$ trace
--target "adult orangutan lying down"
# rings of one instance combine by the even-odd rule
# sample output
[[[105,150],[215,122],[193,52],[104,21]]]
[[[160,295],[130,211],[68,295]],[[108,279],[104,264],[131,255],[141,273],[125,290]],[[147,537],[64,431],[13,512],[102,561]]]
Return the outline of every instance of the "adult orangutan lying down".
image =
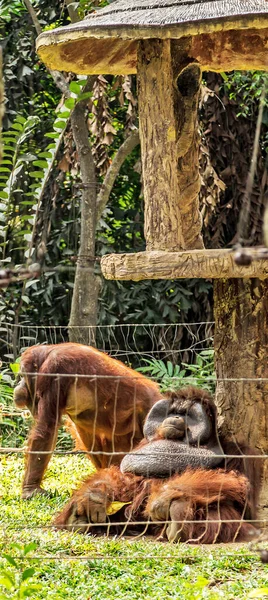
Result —
[[[226,542],[246,539],[256,528],[245,520],[255,520],[261,477],[261,464],[258,458],[246,458],[248,454],[256,455],[253,449],[228,441],[217,433],[216,420],[216,408],[208,392],[189,386],[156,403],[149,413],[144,428],[145,438],[133,452],[125,456],[119,468],[114,466],[100,471],[87,479],[75,493],[54,522],[57,527],[74,529],[99,534],[107,531],[107,523],[109,533],[120,533],[135,534],[143,532],[165,536],[170,541],[193,541],[203,543]],[[240,455],[236,458],[223,455]]]
[[[71,433],[78,441],[79,446],[89,451],[90,457],[96,468],[101,468],[120,463],[122,456],[132,449],[143,437],[143,424],[148,411],[161,396],[158,385],[141,374],[127,367],[122,363],[91,347],[73,343],[65,343],[54,345],[41,345],[28,348],[21,356],[21,370],[23,377],[14,392],[14,401],[18,407],[27,406],[35,418],[35,424],[29,437],[28,450],[34,454],[27,454],[26,466],[22,489],[22,498],[28,498],[37,492],[42,492],[40,485],[45,471],[56,443],[58,430],[63,413],[68,415],[72,421]]]

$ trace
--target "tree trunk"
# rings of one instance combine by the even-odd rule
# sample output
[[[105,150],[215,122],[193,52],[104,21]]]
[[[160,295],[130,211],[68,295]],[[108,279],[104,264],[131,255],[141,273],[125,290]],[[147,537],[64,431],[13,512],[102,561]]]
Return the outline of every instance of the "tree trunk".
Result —
[[[188,45],[184,41],[151,39],[140,41],[138,49],[138,67],[139,115],[143,173],[145,210],[145,234],[147,250],[164,250],[175,251],[180,249],[203,248],[198,196],[200,187],[199,166],[199,139],[197,121],[197,110],[201,77],[201,68],[187,56]]]
[[[219,424],[221,431],[231,439],[235,438],[239,442],[244,442],[257,450],[260,454],[268,452],[268,379],[268,364],[267,360],[268,350],[268,280],[250,279],[230,279],[228,280],[216,280],[214,286],[215,338],[215,358],[217,378],[216,402],[219,414]],[[268,518],[268,467],[264,462],[264,473],[263,486],[260,503],[260,518]]]
[[[100,285],[100,279],[94,274],[94,264],[90,265],[85,258],[78,259],[77,270],[76,272],[75,283],[72,299],[71,311],[68,329],[70,341],[90,345],[95,345],[96,341],[96,330],[98,307],[98,297]]]
[[[88,131],[85,119],[85,108],[83,102],[77,104],[73,112],[71,119],[73,133],[79,158],[80,166],[82,195],[81,206],[81,222],[80,243],[71,309],[69,325],[69,337],[70,341],[94,345],[97,319],[97,312],[99,285],[99,279],[95,274],[94,270],[95,262],[95,244],[96,210],[97,197],[96,190],[96,180],[95,167],[88,136]]]

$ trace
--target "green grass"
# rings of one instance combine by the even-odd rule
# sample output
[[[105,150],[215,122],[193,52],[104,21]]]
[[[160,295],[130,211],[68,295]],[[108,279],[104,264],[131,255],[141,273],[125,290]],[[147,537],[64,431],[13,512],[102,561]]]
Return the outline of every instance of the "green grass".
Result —
[[[44,486],[51,491],[50,497],[39,496],[28,501],[20,500],[20,489],[23,466],[23,460],[15,456],[3,457],[0,487],[0,544],[1,556],[6,553],[14,557],[18,556],[19,550],[13,544],[25,545],[36,541],[37,549],[19,562],[21,570],[33,565],[35,572],[30,582],[42,584],[41,589],[33,593],[32,597],[42,599],[99,600],[160,600],[172,598],[189,600],[206,598],[210,600],[218,599],[237,600],[248,599],[254,589],[268,586],[268,566],[262,564],[257,553],[251,551],[247,545],[203,547],[163,544],[148,539],[132,540],[97,538],[76,533],[57,531],[50,527],[53,516],[66,501],[74,488],[91,470],[90,462],[82,456],[56,457],[51,461]],[[15,570],[3,557],[0,561],[0,583],[2,569],[7,567],[11,573]],[[0,597],[7,598],[20,597],[13,595],[1,596],[4,589],[0,585]],[[268,598],[262,593],[261,598]]]

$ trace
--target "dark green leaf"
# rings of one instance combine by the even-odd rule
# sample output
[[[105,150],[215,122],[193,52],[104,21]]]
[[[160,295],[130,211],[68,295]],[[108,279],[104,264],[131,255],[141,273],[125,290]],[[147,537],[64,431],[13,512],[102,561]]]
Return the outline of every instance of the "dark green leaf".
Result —
[[[7,554],[3,554],[3,556],[9,563],[10,564],[15,567],[18,568],[18,564],[17,563],[13,557]]]
[[[87,92],[79,94],[78,98],[76,99],[79,101],[80,101],[91,98],[92,96],[92,92]]]
[[[48,167],[48,163],[46,161],[40,160],[35,160],[34,162],[33,160],[33,165],[39,167],[46,169]]]
[[[24,555],[26,555],[31,552],[35,550],[37,547],[37,543],[35,542],[31,542],[25,546],[24,547],[23,551]]]
[[[30,568],[25,569],[22,574],[22,581],[24,581],[28,579],[33,576],[35,572],[35,568],[34,567],[30,567]]]
[[[46,133],[45,136],[45,137],[53,139],[58,139],[60,135],[59,133],[55,132],[48,132],[50,133]]]
[[[43,171],[33,171],[29,172],[29,174],[30,177],[38,178],[42,179],[44,176],[44,175]]]

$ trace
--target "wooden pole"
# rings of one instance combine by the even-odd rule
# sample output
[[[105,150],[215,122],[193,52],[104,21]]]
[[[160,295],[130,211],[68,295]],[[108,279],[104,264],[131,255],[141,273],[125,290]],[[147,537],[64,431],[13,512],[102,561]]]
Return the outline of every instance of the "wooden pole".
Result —
[[[201,233],[201,220],[198,204],[198,195],[200,187],[197,112],[201,75],[199,64],[188,58],[186,45],[176,40],[140,40],[138,48],[138,84],[140,132],[144,189],[145,215],[145,234],[147,250],[164,250],[175,251],[180,249],[203,248]]]
[[[247,444],[257,450],[259,454],[268,452],[268,364],[267,360],[268,350],[268,280],[262,281],[254,279],[215,280],[214,287],[215,334],[214,339],[216,372],[218,380],[216,394],[216,401],[219,417],[219,424],[223,433],[231,439]],[[259,509],[259,517],[268,520],[268,508],[267,504],[268,490],[268,462],[264,461],[264,477]]]

